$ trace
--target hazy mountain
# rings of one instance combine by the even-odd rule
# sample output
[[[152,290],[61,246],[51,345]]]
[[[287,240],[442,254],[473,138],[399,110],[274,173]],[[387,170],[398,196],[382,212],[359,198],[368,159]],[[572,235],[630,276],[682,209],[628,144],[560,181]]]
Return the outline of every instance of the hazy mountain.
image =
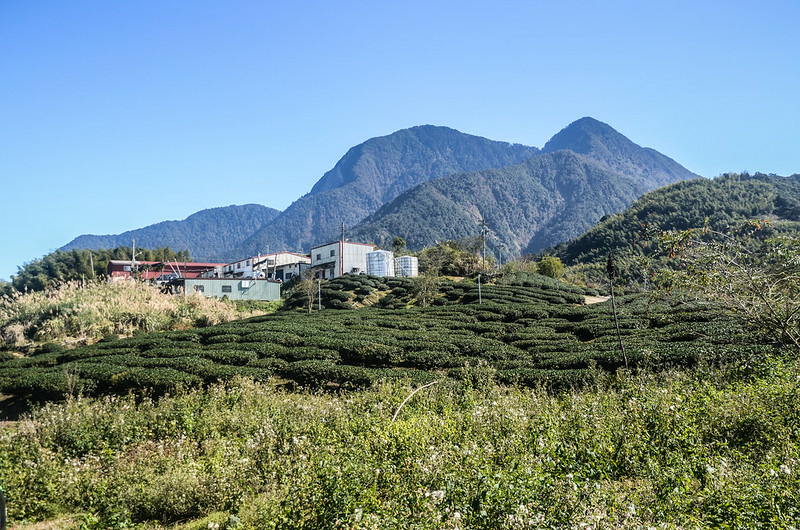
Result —
[[[313,244],[339,238],[341,222],[350,227],[401,193],[421,183],[454,173],[501,167],[515,164],[538,153],[538,148],[495,141],[462,133],[451,128],[426,125],[398,131],[390,135],[374,138],[350,149],[341,160],[316,183],[310,192],[293,203],[272,222],[265,226],[227,256],[253,255],[266,249],[307,250]]]
[[[502,245],[512,254],[533,252],[580,235],[605,215],[623,210],[642,194],[663,184],[697,176],[667,157],[651,149],[639,147],[609,126],[591,118],[583,118],[565,128],[546,144],[545,152],[517,165],[496,170],[449,176],[420,185],[387,204],[348,232],[349,237],[388,246],[395,236],[404,237],[411,249],[418,249],[438,241],[475,236],[480,233],[479,223],[482,215],[486,217],[490,246]]]
[[[116,235],[81,235],[60,249],[65,251],[75,249],[109,249],[124,245],[131,245],[134,238],[138,247],[146,248],[169,247],[174,250],[189,250],[192,259],[196,261],[205,261],[223,251],[229,251],[279,215],[281,211],[256,204],[246,204],[208,209],[200,211],[180,221],[166,221],[129,231]]]

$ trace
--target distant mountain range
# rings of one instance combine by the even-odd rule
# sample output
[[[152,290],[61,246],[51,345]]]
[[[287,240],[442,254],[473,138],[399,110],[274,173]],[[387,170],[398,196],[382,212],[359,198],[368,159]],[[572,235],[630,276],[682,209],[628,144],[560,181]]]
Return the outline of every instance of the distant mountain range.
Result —
[[[315,184],[311,191],[282,212],[257,205],[235,206],[206,210],[181,221],[168,221],[115,236],[79,236],[62,249],[114,247],[136,237],[137,245],[189,250],[194,259],[231,260],[272,250],[307,251],[312,245],[339,239],[342,222],[348,239],[387,245],[399,235],[415,250],[442,240],[463,238],[478,235],[480,220],[485,217],[491,247],[504,246],[508,254],[531,252],[578,236],[606,215],[621,211],[646,192],[668,183],[698,177],[673,160],[651,149],[640,147],[607,125],[591,118],[582,118],[560,131],[540,150],[535,147],[493,141],[447,128],[427,125],[401,130],[387,136],[374,138],[350,149],[342,159]]]
[[[390,135],[371,139],[349,150],[341,160],[317,182],[310,192],[293,203],[274,220],[226,255],[230,259],[264,252],[265,247],[307,251],[312,245],[340,239],[341,224],[350,227],[402,193],[424,182],[460,172],[502,167],[518,163],[540,152],[538,148],[495,141],[462,133],[450,128],[426,125],[398,131]]]
[[[81,235],[66,245],[60,250],[113,248],[130,245],[135,238],[137,247],[146,248],[169,247],[173,250],[189,250],[194,261],[204,261],[220,254],[219,248],[228,249],[241,243],[262,227],[269,224],[280,214],[279,210],[256,204],[222,207],[202,210],[181,221],[166,221],[116,235]]]

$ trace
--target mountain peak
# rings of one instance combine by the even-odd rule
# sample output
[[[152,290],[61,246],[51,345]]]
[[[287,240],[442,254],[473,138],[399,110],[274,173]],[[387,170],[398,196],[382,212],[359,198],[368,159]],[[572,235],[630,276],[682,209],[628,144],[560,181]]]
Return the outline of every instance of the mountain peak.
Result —
[[[590,117],[583,117],[564,128],[547,142],[542,150],[544,152],[552,152],[560,150],[570,150],[582,154],[590,154],[599,144],[616,143],[627,143],[636,146],[631,141],[607,124]]]
[[[542,151],[546,154],[561,150],[568,150],[585,155],[607,169],[620,174],[636,182],[643,183],[648,190],[679,180],[691,179],[699,176],[684,168],[670,158],[652,149],[641,147],[610,126],[591,117],[584,117],[572,123],[551,138],[545,145]]]

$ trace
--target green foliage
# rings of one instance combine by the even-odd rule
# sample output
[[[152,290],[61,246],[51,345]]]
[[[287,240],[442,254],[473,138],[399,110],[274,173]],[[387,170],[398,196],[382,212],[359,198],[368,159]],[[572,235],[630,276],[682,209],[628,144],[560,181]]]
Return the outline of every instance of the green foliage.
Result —
[[[545,256],[540,259],[537,268],[539,274],[556,279],[564,275],[564,266],[559,257],[551,256]]]
[[[480,238],[469,238],[459,241],[446,241],[424,249],[419,255],[419,268],[421,273],[435,276],[439,275],[452,276],[465,276],[473,274],[479,267],[480,261],[479,256]]]
[[[120,246],[115,248],[94,250],[82,249],[75,249],[68,251],[57,250],[37,260],[30,262],[19,268],[18,273],[12,276],[12,285],[17,292],[40,291],[68,282],[87,281],[106,277],[109,260],[131,260],[131,247]],[[168,246],[151,250],[143,248],[137,248],[137,259],[144,261],[190,261],[188,251],[173,252]]]
[[[758,240],[749,236],[771,226],[766,222],[748,222],[736,231],[722,233],[707,229],[666,232],[662,237],[662,242],[681,263],[679,269],[662,271],[660,278],[665,289],[688,289],[734,310],[737,316],[767,333],[775,340],[800,348],[800,236],[781,236]]]
[[[0,391],[39,399],[73,394],[76,389],[95,394],[152,388],[160,392],[168,390],[170,376],[177,382],[211,382],[239,375],[264,379],[276,375],[300,385],[367,386],[384,377],[407,377],[413,380],[435,373],[485,361],[496,372],[498,380],[557,388],[590,383],[597,368],[613,372],[621,366],[613,322],[607,303],[582,307],[582,290],[537,274],[515,278],[522,283],[484,284],[482,305],[478,305],[477,283],[443,281],[429,308],[323,311],[310,314],[286,311],[189,331],[137,335],[126,339],[112,339],[63,351],[55,345],[41,348],[28,357],[0,359]],[[770,347],[758,344],[759,336],[740,326],[732,315],[710,304],[654,303],[644,296],[620,297],[620,329],[632,368],[690,367],[700,363],[750,364],[750,357]],[[371,283],[384,291],[390,287],[399,293],[382,299],[412,300],[420,278],[388,279],[360,276],[344,279],[337,284],[364,289]],[[73,376],[65,379],[65,365]],[[742,349],[740,344],[751,344],[750,349]],[[331,293],[348,294],[331,288]]]
[[[365,391],[330,393],[289,393],[242,378],[202,389],[180,390],[158,399],[130,395],[97,399],[80,398],[35,410],[21,428],[0,430],[0,480],[8,498],[10,524],[54,520],[68,514],[84,513],[84,528],[152,527],[181,522],[180,528],[462,528],[586,527],[635,528],[788,527],[800,519],[800,458],[798,366],[774,360],[760,376],[729,381],[724,372],[670,373],[659,376],[618,374],[599,378],[582,390],[552,394],[540,388],[497,387],[498,375],[486,364],[461,365],[457,377],[418,391],[392,422],[395,410],[422,382],[398,381],[375,384]],[[321,361],[305,361],[294,369],[298,379],[325,372],[330,381],[344,368]],[[371,379],[370,368],[352,368],[346,379]],[[536,374],[526,372],[520,376],[536,381]]]
[[[725,174],[712,180],[699,179],[677,183],[646,194],[623,213],[607,216],[593,228],[580,237],[555,249],[556,254],[568,265],[581,264],[585,267],[597,267],[583,270],[595,281],[605,274],[599,266],[612,251],[616,258],[622,278],[644,284],[648,281],[648,267],[661,268],[666,262],[657,256],[659,233],[670,230],[680,231],[706,225],[712,230],[725,232],[752,218],[778,218],[774,228],[780,233],[791,233],[800,230],[800,218],[797,207],[800,202],[800,174],[785,178],[772,175]]]

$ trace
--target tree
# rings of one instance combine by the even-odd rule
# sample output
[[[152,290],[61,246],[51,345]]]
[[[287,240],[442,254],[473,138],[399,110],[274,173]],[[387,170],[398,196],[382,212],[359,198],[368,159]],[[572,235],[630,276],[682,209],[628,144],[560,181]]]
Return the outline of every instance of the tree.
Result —
[[[545,256],[539,261],[538,268],[539,274],[556,279],[561,277],[564,272],[564,266],[559,257],[551,256]]]
[[[418,303],[422,307],[427,307],[439,291],[438,289],[439,279],[434,275],[424,275],[416,278],[413,291]]]
[[[301,280],[297,283],[297,288],[306,296],[308,313],[312,312],[314,302],[318,294],[319,286],[319,281],[314,275],[314,271],[310,270],[306,270],[303,274]]]
[[[466,276],[478,269],[479,261],[477,250],[480,246],[480,238],[470,238],[465,240],[455,241],[446,241],[425,249],[419,254],[419,262],[420,272],[427,274],[457,276]]]
[[[771,224],[763,221],[748,221],[736,230],[727,232],[715,231],[707,228],[665,232],[661,238],[661,244],[666,247],[671,256],[680,260],[679,267],[672,271],[661,271],[661,287],[668,289],[684,289],[728,306],[742,319],[768,333],[781,342],[800,348],[800,235],[774,235],[764,238],[758,237],[760,232],[773,233]]]
[[[407,244],[406,240],[398,236],[393,239],[392,245],[392,249],[395,254],[399,254],[405,250]]]

